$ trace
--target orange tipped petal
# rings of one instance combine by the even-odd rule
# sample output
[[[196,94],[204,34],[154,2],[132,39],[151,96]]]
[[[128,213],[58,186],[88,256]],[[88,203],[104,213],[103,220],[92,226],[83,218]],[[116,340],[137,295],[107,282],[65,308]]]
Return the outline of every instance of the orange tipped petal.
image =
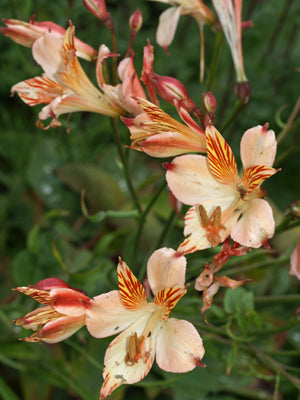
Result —
[[[206,128],[207,150],[207,154],[209,163],[209,167],[211,172],[215,178],[220,182],[229,185],[235,185],[239,180],[236,162],[232,151],[230,147],[222,136],[217,130],[214,126],[209,126]]]
[[[261,185],[263,181],[278,172],[276,169],[261,165],[255,165],[257,166],[250,167],[244,170],[242,176],[242,180],[241,178],[242,183],[247,189],[247,195],[251,192],[257,187]]]
[[[137,310],[143,307],[147,304],[147,300],[145,291],[142,285],[128,267],[125,262],[124,263],[120,258],[118,266],[118,277],[119,289],[122,300],[125,307],[130,310]]]

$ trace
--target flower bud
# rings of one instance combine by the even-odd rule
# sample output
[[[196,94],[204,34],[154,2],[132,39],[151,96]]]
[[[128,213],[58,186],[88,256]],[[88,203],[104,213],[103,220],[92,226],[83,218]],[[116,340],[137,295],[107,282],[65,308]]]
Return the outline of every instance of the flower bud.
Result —
[[[238,99],[241,100],[245,105],[248,101],[251,93],[251,85],[249,81],[244,81],[240,82],[235,82],[234,87],[233,85],[233,90]]]
[[[207,92],[202,94],[203,105],[205,109],[208,113],[214,113],[216,110],[217,104],[216,100],[214,96],[211,92]]]
[[[107,11],[105,1],[103,0],[83,0],[83,2],[86,8],[95,16],[109,28],[113,27],[113,22],[110,15]]]
[[[130,29],[136,33],[139,31],[143,23],[143,19],[142,12],[141,13],[140,9],[137,9],[131,16],[129,20],[129,25]]]

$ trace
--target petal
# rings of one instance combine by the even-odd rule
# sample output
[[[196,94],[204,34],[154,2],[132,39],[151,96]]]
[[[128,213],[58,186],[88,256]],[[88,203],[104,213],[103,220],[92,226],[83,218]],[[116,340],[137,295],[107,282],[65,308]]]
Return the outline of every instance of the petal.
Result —
[[[127,329],[113,340],[106,351],[104,362],[105,368],[103,372],[104,382],[100,394],[100,399],[103,399],[110,394],[118,387],[123,384],[130,384],[135,383],[143,379],[149,372],[154,360],[157,338],[161,324],[157,324],[145,340],[141,356],[137,360],[137,361],[131,364],[124,362],[128,353],[128,341],[130,337],[136,333],[139,338],[142,336],[144,330],[151,318],[152,313],[146,313]]]
[[[159,19],[159,23],[156,34],[156,39],[158,44],[163,47],[168,47],[172,41],[174,37],[180,15],[180,11],[181,11],[180,7],[170,7],[161,14]]]
[[[159,307],[163,308],[163,313],[160,318],[161,321],[167,319],[170,313],[180,299],[186,294],[188,285],[185,287],[173,287],[165,289],[160,290],[156,295],[154,299],[154,304]]]
[[[34,287],[18,287],[14,289],[20,292],[33,298],[41,304],[50,305],[52,304],[52,301],[49,294],[49,292],[50,291],[37,289],[33,286]]]
[[[155,296],[160,290],[176,286],[179,287],[183,287],[185,284],[186,258],[176,252],[172,249],[168,248],[163,248],[155,251],[150,257],[148,261],[147,268],[147,275],[151,289]]]
[[[156,355],[156,362],[160,368],[166,371],[176,373],[184,373],[193,370],[197,365],[201,364],[201,360],[205,352],[201,338],[198,332],[190,322],[184,320],[180,320],[172,318],[165,321],[164,322],[158,336]]]
[[[66,288],[55,288],[50,291],[50,296],[53,302],[52,303],[53,308],[58,312],[65,315],[72,316],[77,317],[75,316],[85,315],[86,309],[91,299],[84,294],[72,289]]]
[[[209,164],[210,171],[213,175],[219,182],[224,183],[230,185],[235,185],[239,180],[236,162],[232,151],[230,147],[222,136],[217,130],[214,126],[208,126],[206,129],[207,149],[207,153]]]
[[[248,247],[257,248],[261,246],[263,242],[274,235],[275,225],[272,210],[269,204],[265,200],[261,199],[255,199],[250,202],[249,207],[246,211],[234,226],[231,232],[231,236],[233,240],[243,245]]]
[[[208,200],[215,200],[214,205],[221,205],[223,202],[230,203],[235,199],[237,190],[230,185],[219,183],[213,176],[208,168],[207,157],[199,155],[184,155],[176,158],[171,163],[166,165],[167,171],[166,177],[168,185],[176,198],[183,203],[190,205],[201,204]]]
[[[85,325],[85,316],[81,316],[75,317],[68,316],[66,317],[62,317],[47,323],[39,333],[38,336],[39,340],[41,340],[47,343],[56,343],[66,339],[75,333],[75,332]]]
[[[247,130],[243,135],[240,145],[240,150],[241,158],[244,168],[245,169],[252,166],[259,165],[264,165],[270,167],[272,166],[276,155],[277,144],[274,131],[272,130],[267,130],[267,126],[258,125],[258,126],[252,128]]]
[[[144,314],[145,310],[132,311],[127,309],[123,303],[119,291],[115,290],[95,297],[90,303],[86,313],[86,325],[88,330],[92,336],[99,338],[110,336],[122,331],[132,324]]]
[[[50,306],[43,306],[45,307],[40,307],[25,315],[24,317],[14,320],[14,323],[19,326],[23,326],[25,329],[29,329],[36,330],[41,326],[51,321],[59,318],[63,316],[55,310]]]
[[[247,189],[247,194],[251,193],[254,189],[262,184],[264,180],[275,174],[279,170],[262,165],[258,165],[247,168],[243,172],[241,182]]]
[[[120,295],[124,305],[127,309],[132,310],[137,310],[142,308],[146,305],[147,301],[146,294],[144,289],[142,285],[128,267],[125,262],[119,259],[118,270],[117,269],[118,275],[118,279]]]
[[[141,108],[133,97],[145,98],[145,94],[141,84],[139,80],[133,64],[133,57],[128,57],[121,61],[118,66],[118,73],[120,78],[122,82],[122,86],[123,104],[127,111],[134,115],[138,115],[142,112]]]
[[[205,148],[201,135],[197,138],[193,138],[189,137],[177,132],[164,132],[162,133],[158,133],[150,137],[145,140],[138,142],[138,146],[147,154],[153,157],[157,157],[162,158],[171,157],[191,152],[204,152]]]
[[[67,91],[65,87],[53,80],[45,76],[43,77],[35,77],[31,79],[20,82],[13,86],[11,90],[13,95],[16,91],[20,97],[24,102],[30,106],[34,106],[38,104],[43,103],[47,104],[49,103],[58,96],[60,96]]]
[[[300,281],[300,239],[298,243],[298,244],[292,253],[291,258],[291,267],[289,272],[290,274],[296,276]]]
[[[227,211],[223,213],[222,212],[219,224],[217,226],[209,225],[205,227],[201,218],[201,215],[199,211],[199,206],[195,206],[189,209],[185,217],[185,222],[184,235],[188,237],[182,242],[177,251],[186,254],[215,246],[223,242],[228,235],[232,227],[236,222],[240,213],[236,212],[236,213],[230,211],[234,208],[233,207],[223,208]],[[211,202],[203,203],[204,207],[207,212],[208,216],[212,215],[213,210],[216,208],[212,206]],[[222,211],[223,207],[221,207]]]
[[[33,57],[38,64],[42,67],[46,74],[50,78],[56,80],[58,74],[64,70],[65,65],[62,48],[63,44],[63,37],[58,36],[52,33],[46,33],[35,41],[32,47],[32,51]]]

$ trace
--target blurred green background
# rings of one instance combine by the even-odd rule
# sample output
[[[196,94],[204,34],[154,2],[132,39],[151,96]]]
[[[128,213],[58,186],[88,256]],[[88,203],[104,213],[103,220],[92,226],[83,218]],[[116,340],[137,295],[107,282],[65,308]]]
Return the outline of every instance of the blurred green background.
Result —
[[[15,83],[41,74],[41,69],[32,58],[30,49],[22,47],[0,35],[1,52],[0,107],[1,116],[0,159],[0,286],[0,397],[6,400],[48,400],[73,399],[96,400],[101,385],[104,352],[111,339],[98,340],[90,337],[85,329],[63,343],[52,345],[18,342],[18,338],[28,336],[28,332],[13,325],[12,321],[37,307],[34,301],[10,290],[17,286],[25,286],[49,277],[58,277],[87,292],[90,297],[117,288],[116,265],[120,255],[143,280],[148,257],[156,248],[164,246],[176,248],[182,240],[183,222],[177,219],[169,206],[161,161],[133,151],[129,152],[132,180],[144,209],[162,190],[145,221],[135,257],[133,248],[139,223],[134,218],[120,219],[114,218],[92,221],[83,215],[80,202],[80,191],[86,189],[86,202],[89,212],[96,215],[105,210],[133,210],[111,131],[110,118],[96,114],[80,113],[59,117],[64,126],[55,130],[42,131],[35,126],[40,107],[29,108],[16,96],[10,98],[10,89]],[[145,380],[131,387],[122,387],[113,394],[114,399],[135,399],[218,400],[259,399],[264,400],[297,399],[299,386],[299,373],[300,335],[295,314],[299,285],[296,278],[289,276],[289,257],[299,238],[299,231],[287,229],[273,239],[271,250],[261,249],[253,251],[243,258],[231,261],[226,268],[226,275],[240,279],[251,278],[252,282],[236,290],[221,290],[207,315],[212,326],[205,325],[200,313],[201,297],[192,287],[176,308],[174,315],[191,320],[200,331],[206,350],[204,361],[208,368],[181,375],[166,374],[155,365]],[[243,20],[252,20],[255,26],[244,30],[243,39],[245,71],[253,89],[250,101],[222,133],[227,137],[237,156],[241,135],[247,128],[268,122],[278,136],[282,131],[299,97],[300,50],[300,2],[279,0],[259,1],[244,1]],[[168,56],[155,42],[155,33],[160,13],[167,8],[165,4],[141,0],[113,0],[106,3],[116,26],[118,51],[122,57],[126,52],[130,36],[127,19],[138,6],[143,13],[144,23],[134,45],[136,71],[141,73],[143,48],[148,38],[155,47],[154,71],[161,75],[170,75],[182,81],[192,99],[199,105],[206,86],[199,83],[199,34],[197,24],[189,16],[182,17]],[[38,21],[52,21],[66,28],[70,19],[76,27],[76,36],[97,48],[103,43],[111,47],[110,32],[87,11],[80,0],[47,1],[1,0],[1,17],[28,20],[34,13]],[[265,184],[279,222],[291,204],[299,198],[300,121],[298,112],[289,131],[279,145],[276,166],[282,170]],[[234,74],[229,48],[224,40],[212,89],[217,101],[216,126],[219,130],[230,117],[236,102],[232,89]],[[217,248],[188,256],[187,281],[193,283],[205,261],[209,263]],[[206,69],[208,73],[214,50],[217,35],[205,26]],[[128,129],[118,121],[118,127],[123,144],[128,143]],[[95,82],[94,65],[81,61],[91,79]],[[161,107],[177,118],[174,108],[162,101]],[[297,216],[289,214],[286,220],[294,223]],[[128,263],[135,258],[134,266]]]

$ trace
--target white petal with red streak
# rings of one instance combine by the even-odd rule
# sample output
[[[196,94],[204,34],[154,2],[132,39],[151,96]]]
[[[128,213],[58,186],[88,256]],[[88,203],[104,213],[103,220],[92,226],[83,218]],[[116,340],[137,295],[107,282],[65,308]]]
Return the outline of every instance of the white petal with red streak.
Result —
[[[155,251],[151,256],[148,261],[147,268],[147,275],[149,282],[151,288],[154,295],[161,290],[166,288],[175,287],[183,287],[185,284],[186,258],[177,254],[174,249],[168,248],[162,248]]]
[[[246,211],[234,226],[231,232],[231,236],[233,240],[243,245],[248,247],[257,248],[261,246],[263,242],[270,238],[274,235],[275,224],[271,207],[265,200],[261,199],[255,199],[250,202],[249,207]]]
[[[91,301],[86,313],[86,326],[91,335],[97,338],[102,338],[116,334],[127,328],[143,315],[144,315],[145,311],[144,309],[136,311],[129,310],[124,306],[120,296],[119,291],[115,290],[98,296]],[[150,302],[145,308],[153,309],[153,305]]]
[[[190,205],[201,204],[208,200],[213,200],[213,203],[216,207],[217,205],[230,204],[235,199],[237,192],[232,186],[220,183],[214,179],[208,168],[207,158],[200,155],[183,155],[174,159],[170,165],[167,172],[166,177],[169,187],[177,199],[183,203]]]
[[[268,130],[264,127],[260,125],[247,130],[243,135],[240,145],[240,150],[242,162],[245,169],[252,166],[259,165],[272,166],[276,155],[277,144],[274,131],[272,130]]]
[[[195,368],[204,355],[205,351],[203,345],[201,337],[193,325],[189,322],[184,320],[180,320],[172,318],[164,321],[159,333],[157,342],[156,361],[160,368],[166,371],[176,373],[182,373],[190,371]]]
[[[156,39],[158,44],[163,47],[168,47],[172,41],[174,37],[180,15],[180,7],[170,7],[161,14],[159,19],[159,23],[156,34]]]
[[[132,365],[128,365],[124,362],[128,351],[128,338],[136,333],[139,338],[141,336],[148,322],[152,315],[152,313],[144,313],[137,321],[113,340],[106,351],[104,362],[105,368],[103,372],[104,382],[100,394],[101,394],[100,398],[103,399],[119,386],[123,384],[130,384],[135,383],[143,379],[149,372],[152,366],[154,360],[157,338],[161,324],[157,323],[151,333],[151,335],[146,338],[144,348],[147,353],[147,357],[144,360],[142,356],[137,362]]]

